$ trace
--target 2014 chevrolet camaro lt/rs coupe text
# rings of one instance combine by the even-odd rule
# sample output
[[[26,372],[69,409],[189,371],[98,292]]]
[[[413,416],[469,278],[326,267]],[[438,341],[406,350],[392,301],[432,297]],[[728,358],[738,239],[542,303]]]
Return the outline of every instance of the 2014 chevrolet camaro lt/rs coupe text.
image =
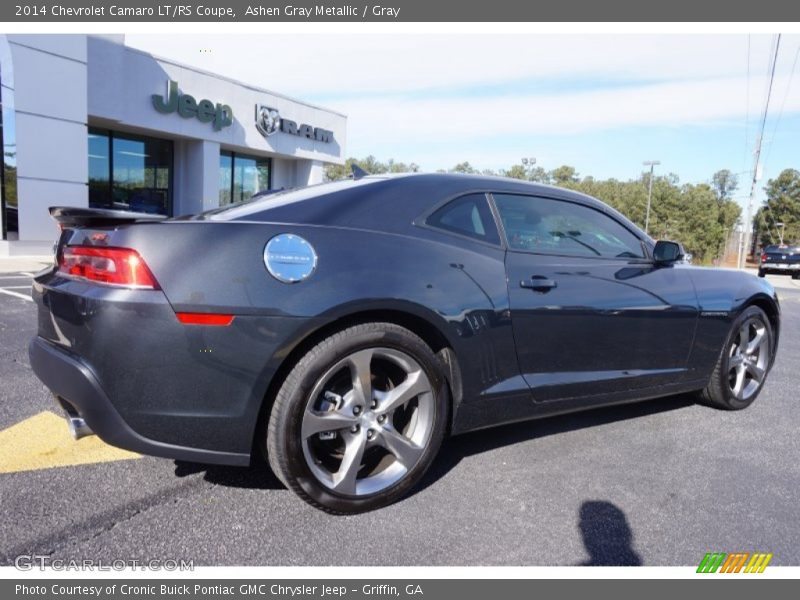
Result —
[[[330,512],[359,512],[391,503],[410,491],[430,466],[445,436],[524,419],[687,392],[720,409],[742,409],[756,400],[772,365],[779,335],[779,304],[771,284],[746,273],[684,265],[679,243],[655,242],[622,215],[593,198],[562,189],[498,178],[432,174],[399,176],[367,176],[275,194],[193,216],[167,219],[121,211],[66,208],[50,209],[62,228],[55,265],[35,277],[33,293],[38,306],[38,334],[30,344],[31,367],[61,403],[76,434],[95,433],[108,443],[142,453],[195,462],[246,465],[262,451],[279,479],[303,499]]]

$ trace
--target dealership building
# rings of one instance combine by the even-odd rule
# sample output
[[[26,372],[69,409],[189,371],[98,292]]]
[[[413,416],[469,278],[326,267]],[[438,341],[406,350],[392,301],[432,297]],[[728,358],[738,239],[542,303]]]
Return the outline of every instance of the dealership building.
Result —
[[[58,231],[47,210],[53,205],[123,209],[174,216],[195,213],[248,199],[258,192],[303,186],[323,181],[325,163],[343,163],[347,121],[344,115],[306,102],[127,47],[122,36],[60,35],[8,35],[0,35],[0,89],[3,153],[0,254],[41,254],[50,250]]]

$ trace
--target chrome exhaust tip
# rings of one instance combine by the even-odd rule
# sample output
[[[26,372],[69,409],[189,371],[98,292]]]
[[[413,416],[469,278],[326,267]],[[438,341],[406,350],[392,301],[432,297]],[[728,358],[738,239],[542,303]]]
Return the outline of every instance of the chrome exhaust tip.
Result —
[[[83,418],[79,416],[73,416],[67,415],[67,422],[70,433],[74,440],[78,440],[84,437],[95,435],[93,431],[88,426]]]
[[[59,397],[57,400],[63,411],[66,419],[69,431],[73,439],[77,441],[82,438],[95,435],[84,419],[70,403]]]

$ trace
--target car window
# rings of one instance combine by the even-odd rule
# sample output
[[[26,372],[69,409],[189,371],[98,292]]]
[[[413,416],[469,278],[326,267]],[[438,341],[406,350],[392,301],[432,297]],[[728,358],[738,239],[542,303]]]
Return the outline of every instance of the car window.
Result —
[[[426,223],[430,226],[473,238],[496,245],[500,244],[499,234],[485,194],[469,194],[453,200],[437,210],[427,218]]]
[[[592,257],[631,258],[645,258],[644,249],[638,237],[614,219],[595,209],[571,202],[536,197],[504,194],[493,194],[504,227],[509,248],[549,254]]]

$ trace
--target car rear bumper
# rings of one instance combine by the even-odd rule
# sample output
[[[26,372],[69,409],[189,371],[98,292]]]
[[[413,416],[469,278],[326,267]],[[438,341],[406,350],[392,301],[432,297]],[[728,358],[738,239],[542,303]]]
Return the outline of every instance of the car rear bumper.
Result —
[[[274,376],[295,343],[316,325],[313,319],[278,316],[237,315],[228,326],[188,325],[180,322],[166,295],[160,290],[128,290],[73,280],[45,271],[34,278],[32,294],[38,310],[38,332],[30,346],[31,363],[37,376],[59,397],[69,403],[99,437],[110,444],[142,453],[188,461],[238,465],[248,464],[261,432],[262,408]],[[207,311],[220,312],[217,306]]]
[[[149,439],[136,432],[126,423],[107,396],[92,371],[78,358],[38,336],[29,344],[29,356],[32,369],[38,378],[58,397],[69,403],[86,422],[90,429],[108,444],[136,452],[186,461],[247,466],[250,461],[250,455],[185,447]]]
[[[800,271],[800,262],[796,263],[762,263],[759,268],[763,271],[788,272],[796,272]]]

